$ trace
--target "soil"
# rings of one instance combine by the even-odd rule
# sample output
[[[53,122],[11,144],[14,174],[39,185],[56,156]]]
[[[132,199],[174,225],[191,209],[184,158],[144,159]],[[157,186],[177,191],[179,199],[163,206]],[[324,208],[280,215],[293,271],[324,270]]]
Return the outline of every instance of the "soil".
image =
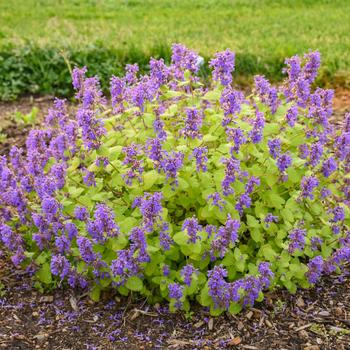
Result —
[[[350,267],[340,276],[333,275],[323,279],[316,287],[308,290],[298,290],[294,296],[285,290],[280,290],[266,294],[265,300],[235,316],[227,314],[212,319],[207,311],[194,305],[193,313],[187,316],[182,313],[169,313],[165,305],[148,306],[145,300],[127,299],[109,294],[104,295],[101,301],[97,303],[92,302],[83,291],[60,289],[42,294],[33,287],[33,280],[25,273],[11,266],[5,256],[0,256],[0,349],[19,350],[35,349],[54,350],[165,349],[204,349],[293,350],[350,350]],[[16,109],[26,114],[36,105],[40,110],[39,120],[43,118],[52,103],[52,97],[42,99],[23,99],[10,104],[0,104],[0,126],[8,139],[0,145],[1,154],[6,154],[11,144],[23,145],[29,128],[16,125],[11,119],[11,115]],[[350,111],[350,90],[336,91],[334,122],[341,124],[345,112]]]
[[[322,350],[331,349],[343,350],[350,349],[350,279],[347,272],[344,276],[333,276],[326,278],[315,288],[308,290],[299,290],[294,296],[283,290],[267,294],[265,301],[248,310],[242,312],[237,316],[225,315],[212,319],[207,311],[195,307],[191,319],[186,319],[184,313],[169,313],[165,306],[148,306],[145,300],[133,301],[106,294],[100,302],[94,303],[83,292],[58,289],[51,293],[41,294],[32,287],[32,280],[21,271],[15,270],[2,259],[0,276],[2,284],[0,291],[0,348],[12,350],[42,349],[53,350],[96,350],[123,349],[127,350],[170,349],[237,349],[260,350],[269,349],[284,350]]]

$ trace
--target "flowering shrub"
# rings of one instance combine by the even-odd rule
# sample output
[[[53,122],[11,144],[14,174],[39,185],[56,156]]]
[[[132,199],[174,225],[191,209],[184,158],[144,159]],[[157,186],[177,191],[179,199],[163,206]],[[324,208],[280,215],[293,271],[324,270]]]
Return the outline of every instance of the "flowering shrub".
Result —
[[[8,158],[1,156],[0,230],[1,240],[14,262],[35,274],[38,286],[55,287],[62,284],[89,289],[91,298],[98,300],[102,290],[112,288],[122,295],[137,292],[152,302],[168,299],[171,309],[190,310],[189,300],[196,300],[216,315],[226,310],[235,313],[263,298],[263,290],[282,286],[295,293],[297,286],[308,287],[324,274],[340,269],[350,257],[349,213],[350,185],[350,115],[346,119],[343,130],[335,131],[329,121],[332,114],[333,91],[311,88],[320,64],[319,54],[315,52],[286,59],[286,79],[281,88],[274,87],[262,76],[256,76],[252,95],[246,96],[231,85],[236,56],[229,50],[217,54],[210,62],[213,71],[211,87],[204,86],[197,75],[201,61],[199,55],[176,43],[173,47],[172,64],[167,67],[162,60],[150,59],[150,75],[138,76],[138,65],[127,65],[125,77],[111,79],[111,103],[101,94],[97,77],[86,77],[87,69],[74,69],[72,79],[79,105],[74,117],[69,117],[64,100],[56,100],[46,119],[44,129],[30,131],[24,151],[13,146]]]

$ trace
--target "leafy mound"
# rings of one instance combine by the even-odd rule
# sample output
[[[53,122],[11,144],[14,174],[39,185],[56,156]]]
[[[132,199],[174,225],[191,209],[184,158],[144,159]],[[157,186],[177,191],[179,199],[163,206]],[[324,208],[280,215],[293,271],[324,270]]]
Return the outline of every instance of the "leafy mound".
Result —
[[[308,287],[324,274],[337,270],[350,258],[349,218],[350,179],[348,174],[350,154],[350,118],[348,114],[343,130],[335,131],[331,124],[333,90],[312,89],[320,63],[319,53],[315,52],[285,60],[287,77],[281,89],[274,88],[263,76],[256,76],[252,95],[247,96],[233,88],[232,78],[235,62],[235,55],[229,50],[216,54],[210,63],[213,70],[211,86],[204,86],[197,75],[202,61],[200,56],[179,44],[174,44],[171,66],[166,66],[162,60],[150,59],[150,75],[138,76],[138,65],[127,65],[124,78],[111,77],[111,105],[102,94],[97,77],[86,77],[86,68],[74,69],[72,79],[79,105],[74,116],[69,117],[64,100],[57,100],[47,116],[44,129],[30,131],[25,152],[13,146],[8,158],[1,157],[0,230],[2,243],[11,255],[12,261],[35,274],[37,287],[54,287],[64,284],[74,287],[89,288],[91,297],[96,301],[104,289],[113,288],[123,296],[136,291],[150,302],[169,300],[171,310],[190,308],[190,300],[196,300],[216,315],[227,309],[233,314],[263,298],[264,289],[282,286],[295,293],[297,286]]]

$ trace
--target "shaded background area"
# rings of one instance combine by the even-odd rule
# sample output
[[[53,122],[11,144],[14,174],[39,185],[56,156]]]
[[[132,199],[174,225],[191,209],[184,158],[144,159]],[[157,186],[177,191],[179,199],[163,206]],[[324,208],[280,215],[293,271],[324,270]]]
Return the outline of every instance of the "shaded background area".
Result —
[[[246,84],[255,73],[264,74],[274,82],[282,79],[281,71],[285,57],[317,49],[322,53],[322,70],[317,84],[350,87],[350,1],[346,0],[167,0],[92,0],[88,1],[52,0],[0,0],[0,100],[12,99],[24,94],[53,94],[70,96],[71,91],[68,65],[87,65],[91,74],[99,74],[105,89],[112,74],[121,74],[126,63],[139,63],[142,71],[146,71],[150,56],[170,59],[170,43],[180,42],[196,50],[207,60],[217,51],[229,48],[236,52],[236,81],[240,84]]]

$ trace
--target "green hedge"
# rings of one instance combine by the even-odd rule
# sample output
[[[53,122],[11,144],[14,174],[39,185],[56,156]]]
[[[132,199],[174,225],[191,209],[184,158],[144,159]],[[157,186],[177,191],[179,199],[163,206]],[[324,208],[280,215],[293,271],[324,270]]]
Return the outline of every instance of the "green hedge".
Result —
[[[54,47],[43,48],[29,43],[21,48],[10,46],[0,48],[0,100],[10,100],[26,94],[51,94],[69,97],[73,93],[71,85],[69,66],[88,66],[90,74],[98,75],[101,80],[103,89],[108,89],[110,75],[122,75],[125,64],[137,62],[142,73],[148,70],[149,57],[163,57],[167,63],[170,59],[170,47],[166,45],[155,46],[146,52],[130,47],[125,50],[107,48],[100,44],[93,44],[80,50],[70,48],[62,49]],[[236,81],[242,86],[256,73],[264,74],[273,81],[279,81],[282,77],[283,58],[276,57],[268,59],[263,59],[251,54],[237,53],[236,71],[241,72],[236,77]],[[330,77],[333,73],[324,71],[320,78],[321,86],[323,77]],[[208,57],[204,57],[206,61],[202,74],[207,74],[207,68]]]

